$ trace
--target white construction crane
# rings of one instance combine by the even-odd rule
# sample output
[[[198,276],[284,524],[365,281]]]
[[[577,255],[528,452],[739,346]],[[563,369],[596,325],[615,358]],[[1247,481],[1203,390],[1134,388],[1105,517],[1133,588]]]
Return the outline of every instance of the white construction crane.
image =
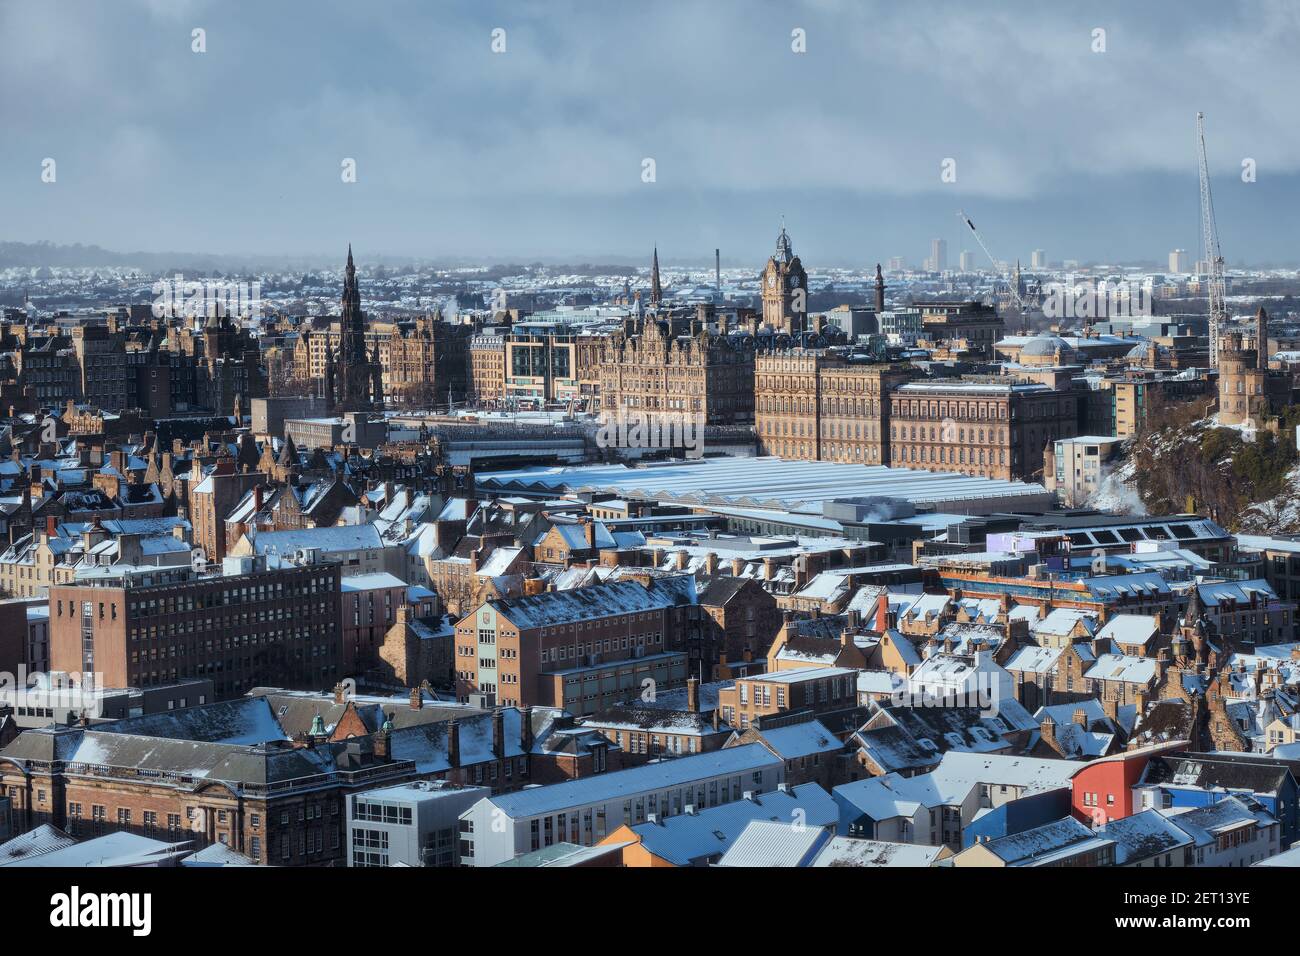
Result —
[[[971,219],[966,216],[962,210],[958,210],[957,215],[971,231],[979,245],[989,259],[995,271],[1000,271],[997,261],[989,249],[979,231]],[[1009,288],[1023,319],[1027,321],[1029,309],[1020,294],[1018,286],[1018,277],[1014,274],[1008,278]]]
[[[1225,297],[1224,259],[1221,253],[1214,214],[1205,143],[1204,124],[1204,112],[1197,112],[1196,118],[1200,187],[1202,261],[1206,264],[1207,272],[1208,300],[1209,358],[1212,368],[1219,365],[1219,343],[1223,325],[1227,320]]]

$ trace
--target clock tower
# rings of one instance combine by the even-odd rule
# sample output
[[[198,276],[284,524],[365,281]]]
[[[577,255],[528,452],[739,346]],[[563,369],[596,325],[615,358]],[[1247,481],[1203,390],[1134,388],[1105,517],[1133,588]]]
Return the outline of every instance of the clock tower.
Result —
[[[783,223],[776,245],[776,252],[768,261],[761,277],[762,289],[763,319],[764,324],[776,330],[794,334],[804,331],[807,327],[807,275],[798,257],[793,254],[792,244]]]

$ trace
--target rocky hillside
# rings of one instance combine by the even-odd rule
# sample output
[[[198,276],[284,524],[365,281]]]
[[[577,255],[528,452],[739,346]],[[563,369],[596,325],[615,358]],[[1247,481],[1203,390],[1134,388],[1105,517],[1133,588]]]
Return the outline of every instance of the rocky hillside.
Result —
[[[1127,504],[1114,485],[1130,487],[1150,513],[1200,512],[1234,531],[1281,533],[1300,531],[1300,470],[1294,438],[1297,410],[1290,410],[1277,434],[1265,432],[1248,441],[1240,429],[1219,426],[1211,419],[1194,417],[1197,409],[1186,407],[1154,415],[1147,430],[1128,443],[1124,460],[1113,470],[1101,503]]]

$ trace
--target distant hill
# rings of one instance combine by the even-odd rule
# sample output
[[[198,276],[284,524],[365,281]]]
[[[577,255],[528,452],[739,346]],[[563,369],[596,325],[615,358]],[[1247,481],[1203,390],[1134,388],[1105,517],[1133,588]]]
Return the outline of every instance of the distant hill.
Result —
[[[207,272],[308,271],[340,268],[345,257],[345,246],[334,256],[292,256],[236,255],[184,252],[114,252],[97,245],[73,244],[64,245],[44,241],[32,243],[0,241],[0,268],[102,268],[107,267],[136,268],[151,274],[181,271],[192,273],[198,271]],[[366,265],[405,266],[421,263],[417,258],[382,256],[368,261]]]

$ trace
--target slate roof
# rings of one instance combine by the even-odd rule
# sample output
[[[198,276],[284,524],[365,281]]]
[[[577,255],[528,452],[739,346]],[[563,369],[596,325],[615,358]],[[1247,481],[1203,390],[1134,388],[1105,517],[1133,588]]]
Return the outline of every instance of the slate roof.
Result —
[[[1194,841],[1175,821],[1152,809],[1118,819],[1107,821],[1103,834],[1116,843],[1115,854],[1115,865],[1123,865],[1143,860],[1190,845]]]
[[[1265,794],[1279,793],[1285,785],[1289,771],[1286,765],[1263,760],[1234,760],[1214,755],[1188,753],[1154,756],[1148,764],[1143,777],[1143,783],[1227,790],[1234,790]]]
[[[695,603],[694,580],[687,575],[679,578],[654,579],[649,588],[635,581],[611,582],[523,597],[491,600],[487,604],[519,628],[553,626],[601,618],[606,616],[666,609],[671,607]],[[688,581],[689,585],[670,585],[673,580]]]
[[[1097,835],[1085,825],[1073,817],[1066,817],[1047,824],[984,842],[980,845],[1010,866],[1029,866],[1040,865],[1067,853],[1071,855],[1106,844],[1107,840]]]
[[[729,576],[718,576],[709,581],[704,590],[699,593],[699,604],[716,608],[724,605],[741,590],[749,579]]]
[[[1103,654],[1098,656],[1096,662],[1084,675],[1085,679],[1092,680],[1120,681],[1126,683],[1146,684],[1156,676],[1156,659],[1118,654]]]
[[[944,850],[944,846],[929,846],[842,837],[833,837],[817,854],[809,866],[842,868],[853,867],[927,867],[932,865]]]
[[[315,548],[325,552],[377,549],[384,547],[384,543],[378,530],[373,524],[347,526],[337,526],[280,531],[265,531],[248,535],[255,554],[269,554],[290,555],[298,549]]]
[[[778,823],[788,829],[800,810],[806,825],[813,828],[834,825],[838,818],[838,809],[831,796],[815,783],[807,783],[785,791],[777,790],[686,814],[675,814],[657,822],[634,825],[631,829],[641,840],[642,847],[656,856],[678,866],[686,866],[697,860],[725,853],[750,823],[761,820]]]
[[[844,750],[844,744],[823,724],[816,719],[800,723],[781,726],[762,730],[761,734],[763,741],[785,761],[801,757],[836,753]]]
[[[607,708],[582,719],[583,726],[603,729],[666,733],[690,736],[701,736],[714,733],[711,716],[686,710],[647,707],[639,704],[624,704]]]

